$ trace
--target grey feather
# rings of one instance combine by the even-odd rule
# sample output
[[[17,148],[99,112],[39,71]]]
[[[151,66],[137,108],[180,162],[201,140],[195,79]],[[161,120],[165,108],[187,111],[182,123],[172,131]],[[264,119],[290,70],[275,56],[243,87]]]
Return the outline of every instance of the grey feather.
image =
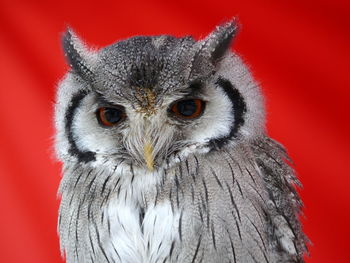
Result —
[[[58,228],[62,253],[68,263],[111,262],[270,262],[303,262],[307,241],[299,221],[299,215],[302,203],[294,187],[300,186],[284,148],[265,134],[263,98],[260,89],[239,57],[228,49],[237,29],[236,22],[230,22],[219,27],[205,39],[196,42],[192,37],[177,38],[170,36],[136,37],[121,41],[98,51],[88,50],[77,37],[68,32],[64,38],[65,50],[73,71],[67,74],[59,85],[56,108],[56,153],[64,164],[63,175],[59,191],[62,199],[60,206]],[[180,99],[200,99],[205,106],[200,116],[192,119],[175,116],[171,109]],[[124,110],[125,118],[111,127],[103,127],[97,119],[100,107],[116,107]],[[150,167],[149,155],[153,160],[154,171]],[[152,145],[150,155],[145,145]]]

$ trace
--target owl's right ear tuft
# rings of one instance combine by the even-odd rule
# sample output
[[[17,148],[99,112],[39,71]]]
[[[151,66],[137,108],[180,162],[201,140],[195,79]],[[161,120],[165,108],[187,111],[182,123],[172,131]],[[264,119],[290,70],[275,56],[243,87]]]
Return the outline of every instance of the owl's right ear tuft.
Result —
[[[96,56],[95,52],[89,50],[76,34],[74,32],[71,28],[67,28],[66,32],[62,35],[62,44],[65,56],[69,65],[72,69],[75,72],[85,80],[92,82],[94,79],[94,74],[92,70],[93,63]]]

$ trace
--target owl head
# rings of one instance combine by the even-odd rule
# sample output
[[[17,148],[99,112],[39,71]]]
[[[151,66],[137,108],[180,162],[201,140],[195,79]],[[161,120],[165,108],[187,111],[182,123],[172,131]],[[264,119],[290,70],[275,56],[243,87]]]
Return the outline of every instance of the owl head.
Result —
[[[229,49],[237,31],[237,25],[234,20],[219,26],[204,39],[197,41],[190,36],[179,38],[167,35],[155,36],[139,36],[120,41],[99,50],[88,48],[70,28],[63,36],[64,52],[71,69],[60,83],[55,111],[57,132],[56,141],[56,150],[59,158],[65,162],[81,163],[85,165],[101,165],[112,167],[119,163],[151,171],[169,166],[192,153],[210,154],[211,151],[219,150],[226,146],[252,140],[264,132],[264,111],[261,93],[241,59]]]

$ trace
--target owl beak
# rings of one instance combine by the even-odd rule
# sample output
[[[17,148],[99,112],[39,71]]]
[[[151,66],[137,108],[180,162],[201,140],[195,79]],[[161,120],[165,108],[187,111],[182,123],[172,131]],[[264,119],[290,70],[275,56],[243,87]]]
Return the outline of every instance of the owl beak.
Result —
[[[154,163],[153,150],[153,146],[148,140],[144,145],[144,159],[146,163],[146,165],[149,171],[153,171],[154,169]]]

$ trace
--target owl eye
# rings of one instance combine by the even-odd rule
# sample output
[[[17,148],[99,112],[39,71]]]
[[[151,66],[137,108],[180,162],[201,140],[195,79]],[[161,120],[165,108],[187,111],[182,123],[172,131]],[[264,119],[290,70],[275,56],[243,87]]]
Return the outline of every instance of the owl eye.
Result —
[[[184,100],[180,100],[173,103],[170,108],[170,112],[174,114],[176,116],[185,119],[193,119],[197,118],[202,114],[204,110],[205,102],[199,99],[182,99]]]
[[[116,125],[120,123],[126,116],[124,110],[120,108],[108,107],[102,107],[97,110],[97,118],[99,122],[102,126],[111,127]]]

